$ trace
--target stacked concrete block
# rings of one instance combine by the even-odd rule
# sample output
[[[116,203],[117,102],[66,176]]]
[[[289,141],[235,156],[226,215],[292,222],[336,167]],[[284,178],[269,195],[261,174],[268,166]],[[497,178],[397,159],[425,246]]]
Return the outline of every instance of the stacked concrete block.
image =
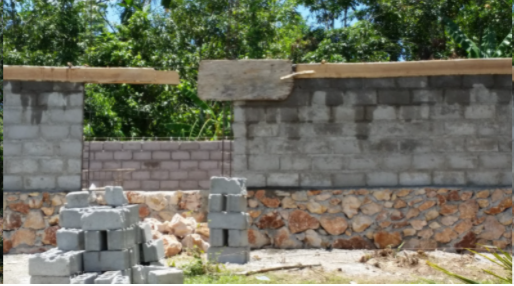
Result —
[[[160,266],[143,266],[139,264],[161,264],[164,257],[164,246],[162,240],[153,240],[150,226],[139,221],[139,205],[128,205],[128,201],[121,187],[106,187],[105,198],[108,206],[89,206],[90,193],[86,192],[72,192],[67,195],[67,204],[61,209],[60,216],[62,228],[57,231],[57,249],[53,249],[41,254],[36,254],[29,259],[29,272],[32,284],[131,284],[136,276],[138,284],[146,284],[149,280],[151,270],[162,271],[151,276],[153,281],[166,284],[183,283],[183,276],[181,270]],[[153,267],[145,270],[141,278],[140,267]]]
[[[248,239],[249,220],[249,216],[247,212],[246,191],[246,179],[236,178],[212,177],[209,199],[209,213],[208,217],[210,232],[210,247],[208,251],[208,260],[215,261],[221,263],[229,263],[244,264],[248,262],[250,251]]]

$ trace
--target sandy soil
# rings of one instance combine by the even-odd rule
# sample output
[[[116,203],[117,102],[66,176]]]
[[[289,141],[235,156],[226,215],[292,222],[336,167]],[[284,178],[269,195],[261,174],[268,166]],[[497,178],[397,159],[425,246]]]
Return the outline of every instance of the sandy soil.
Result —
[[[402,251],[395,257],[389,253],[385,258],[379,253],[373,251],[357,250],[335,250],[331,251],[321,250],[288,250],[269,249],[252,251],[250,263],[243,266],[226,264],[226,268],[238,272],[285,265],[304,264],[322,264],[320,269],[286,270],[274,273],[285,273],[303,277],[309,277],[313,271],[321,271],[348,278],[357,283],[384,283],[419,282],[422,278],[436,281],[442,283],[455,283],[455,280],[451,280],[443,274],[426,265],[427,260],[434,262],[452,271],[467,277],[482,280],[489,280],[490,276],[483,273],[480,269],[488,269],[500,271],[494,264],[479,256],[474,256],[467,254],[463,255],[439,251],[429,252],[419,254],[411,251]],[[4,284],[25,284],[29,282],[28,269],[28,255],[5,255],[4,260]],[[365,262],[359,262],[363,256],[369,259]]]

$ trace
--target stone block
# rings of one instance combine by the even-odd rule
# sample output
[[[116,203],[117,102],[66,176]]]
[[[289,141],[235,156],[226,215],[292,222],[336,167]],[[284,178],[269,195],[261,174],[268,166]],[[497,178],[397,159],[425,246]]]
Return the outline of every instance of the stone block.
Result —
[[[97,276],[98,277],[94,280],[94,284],[114,284],[115,280],[118,278],[122,277],[123,275],[122,271],[109,271]]]
[[[108,250],[117,250],[128,249],[136,244],[136,229],[133,227],[129,227],[129,228],[113,230],[107,230],[107,246]]]
[[[81,216],[85,213],[89,211],[88,208],[73,208],[73,209],[62,207],[59,213],[59,223],[61,227],[66,228],[77,229],[81,229],[82,227]]]
[[[128,204],[128,200],[126,196],[123,191],[123,188],[119,186],[106,186],[105,189],[105,193],[104,197],[107,204],[107,205],[116,206],[123,206]]]
[[[88,191],[81,191],[79,192],[71,192],[66,195],[66,208],[85,208],[89,206],[89,195],[90,195]]]
[[[141,244],[152,240],[152,232],[150,224],[142,222],[136,226],[136,228],[138,231],[139,235],[136,235],[136,243]]]
[[[55,248],[43,253],[35,254],[29,257],[28,265],[29,275],[34,276],[68,276],[83,272],[83,251],[70,251],[66,252]]]
[[[56,236],[57,245],[58,249],[65,251],[69,251],[84,250],[85,247],[84,242],[84,231],[77,229],[70,229],[62,228],[57,231]]]
[[[166,266],[151,266],[137,265],[133,267],[132,268],[132,283],[135,284],[149,284],[148,279],[148,275],[150,271],[163,270],[170,269]]]
[[[238,213],[247,211],[247,200],[245,195],[233,195],[229,194],[231,195],[227,195],[227,200],[226,211],[230,212],[234,212]]]
[[[85,273],[80,275],[79,275],[72,278],[69,284],[96,284],[94,283],[95,279],[99,276],[99,273]]]
[[[246,195],[246,178],[237,178],[215,177],[211,177],[211,183],[210,194],[242,194]]]
[[[82,226],[82,230],[113,230],[126,228],[130,226],[130,211],[126,208],[117,208],[113,209],[98,209],[93,212],[85,213],[81,216]]]
[[[182,270],[175,268],[167,268],[169,269],[161,270],[154,270],[149,272],[148,277],[148,284],[184,284],[184,275]]]
[[[225,195],[219,194],[209,194],[209,202],[208,204],[209,208],[209,212],[219,212],[226,211],[226,202],[227,198]]]
[[[210,233],[209,242],[211,247],[217,247],[228,246],[228,230],[220,229],[210,228]]]
[[[164,246],[162,238],[157,240],[155,240],[147,242],[143,244],[142,245],[142,250],[143,254],[142,257],[142,261],[146,263],[150,262],[157,261],[165,257],[164,252]]]
[[[244,264],[250,261],[250,251],[249,247],[242,247],[238,248],[230,247],[210,247],[208,251],[208,260],[220,263],[225,263]]]
[[[208,222],[209,228],[228,229],[236,229],[241,230],[248,229],[249,225],[250,225],[249,221],[249,217],[247,213],[233,213],[222,212],[220,213],[208,213]]]
[[[85,244],[85,250],[88,251],[103,251],[107,250],[107,235],[106,231],[86,231],[84,232],[85,240],[84,238]]]
[[[228,246],[231,247],[245,247],[249,246],[248,237],[248,230],[228,230]]]
[[[84,272],[98,272],[109,271],[122,270],[127,269],[131,267],[130,263],[131,263],[129,250],[125,249],[124,250],[114,251],[84,252]]]
[[[31,276],[30,279],[30,284],[74,284],[70,282],[72,282],[72,278],[69,277],[71,276]]]

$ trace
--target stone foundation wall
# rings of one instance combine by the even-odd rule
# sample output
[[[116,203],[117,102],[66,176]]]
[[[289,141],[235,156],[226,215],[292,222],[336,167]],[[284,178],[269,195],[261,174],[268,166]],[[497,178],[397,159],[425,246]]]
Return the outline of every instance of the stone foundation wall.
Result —
[[[56,232],[59,228],[59,210],[65,203],[66,193],[62,192],[55,193],[43,192],[25,193],[14,192],[4,193],[3,200],[4,219],[3,223],[4,237],[3,254],[30,253],[36,253],[45,251],[56,246]],[[170,221],[174,214],[178,213],[185,217],[192,216],[199,222],[205,221],[206,217],[207,197],[208,193],[200,191],[176,191],[172,192],[126,192],[131,204],[140,204],[140,215],[141,221],[150,216],[161,221]],[[104,205],[103,192],[97,192],[97,204]]]
[[[363,249],[384,248],[389,245],[397,246],[405,241],[404,249],[451,249],[476,248],[477,244],[492,245],[506,249],[512,249],[512,189],[473,189],[417,188],[398,189],[313,190],[309,191],[299,191],[261,190],[249,192],[248,205],[252,223],[249,233],[251,248],[312,248]]]

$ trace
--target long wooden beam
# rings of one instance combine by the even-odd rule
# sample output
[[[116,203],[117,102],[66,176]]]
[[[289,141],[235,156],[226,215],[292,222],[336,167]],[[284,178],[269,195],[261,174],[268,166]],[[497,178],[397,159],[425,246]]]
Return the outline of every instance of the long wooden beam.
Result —
[[[314,71],[314,73],[297,75],[295,78],[370,78],[393,77],[426,76],[457,75],[503,74],[509,74],[513,73],[511,58],[503,58],[499,59],[478,59],[425,61],[407,62],[386,62],[364,63],[320,64],[298,64],[296,72],[309,71]]]
[[[77,82],[105,84],[165,84],[176,85],[180,83],[178,72],[172,71],[158,71],[152,68],[104,68],[82,67],[53,67],[31,66],[3,66],[4,70],[4,80],[33,81]]]

